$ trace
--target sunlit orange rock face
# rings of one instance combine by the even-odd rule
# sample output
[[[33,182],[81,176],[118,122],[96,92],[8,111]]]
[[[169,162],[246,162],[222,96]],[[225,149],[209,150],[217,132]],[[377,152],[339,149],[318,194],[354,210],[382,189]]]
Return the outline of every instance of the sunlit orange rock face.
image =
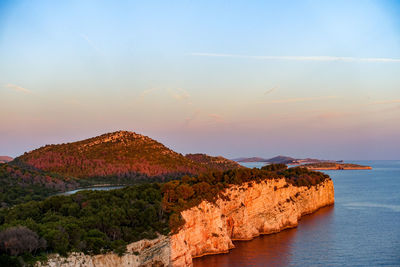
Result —
[[[227,198],[219,198],[214,204],[204,201],[199,205],[181,213],[186,222],[182,229],[176,234],[171,237],[171,262],[173,266],[192,266],[192,258],[208,254],[225,253],[234,246],[231,240],[248,240],[260,235],[278,232],[284,229],[297,226],[300,216],[314,212],[320,208],[334,203],[334,188],[332,180],[328,179],[318,185],[310,187],[297,187],[287,184],[284,178],[257,183],[253,182],[238,186],[233,186],[226,190],[224,194]]]
[[[228,188],[218,200],[214,203],[204,201],[197,206],[181,213],[186,222],[178,233],[168,237],[162,236],[154,240],[143,240],[128,245],[128,253],[120,257],[113,253],[91,256],[77,253],[71,254],[68,258],[54,257],[48,261],[47,266],[173,266],[177,267],[192,266],[192,258],[209,254],[226,253],[234,247],[233,240],[248,240],[260,235],[279,232],[284,229],[297,226],[298,222],[302,215],[311,213],[320,208],[334,203],[334,188],[332,180],[328,178],[324,182],[314,186],[297,187],[289,184],[284,179],[266,180],[259,183],[255,182],[246,183],[239,186],[235,185]]]
[[[47,262],[40,262],[36,263],[36,267],[69,267],[73,266],[88,267],[109,267],[132,266],[150,267],[163,266],[170,266],[170,241],[169,237],[163,236],[159,236],[158,238],[151,240],[142,240],[132,243],[127,246],[127,252],[121,257],[114,253],[110,253],[97,255],[87,255],[83,253],[72,253],[67,257],[62,257],[57,254],[50,255]]]

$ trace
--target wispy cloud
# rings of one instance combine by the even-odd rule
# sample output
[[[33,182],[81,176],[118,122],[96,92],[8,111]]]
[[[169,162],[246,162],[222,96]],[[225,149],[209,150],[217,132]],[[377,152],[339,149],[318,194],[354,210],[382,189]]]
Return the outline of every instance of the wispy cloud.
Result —
[[[392,100],[378,101],[372,102],[372,104],[391,104],[400,103],[400,99],[396,99]]]
[[[185,102],[190,105],[192,104],[190,95],[186,90],[179,88],[174,89],[170,88],[151,88],[143,91],[139,94],[139,98],[140,100],[151,94],[156,93],[165,93],[175,100]]]
[[[277,89],[279,87],[277,86],[275,87],[274,87],[266,91],[265,91],[264,95],[270,94],[271,93]]]
[[[225,121],[223,117],[221,115],[214,113],[210,113],[212,114],[208,114],[208,118],[209,117],[213,119],[217,122],[223,122]]]
[[[155,88],[149,88],[151,89],[147,89],[141,92],[139,96],[139,98],[143,98],[149,94],[159,89]]]
[[[276,60],[299,61],[313,61],[330,62],[334,61],[345,62],[400,62],[400,59],[394,58],[367,58],[349,57],[327,56],[252,56],[246,55],[230,54],[208,53],[199,53],[194,53],[189,54],[193,56],[214,57],[237,58],[249,59],[268,60]]]
[[[324,120],[328,120],[342,118],[348,118],[357,114],[358,113],[352,112],[353,113],[349,112],[333,111],[329,111],[331,112],[324,112],[315,116],[319,119]]]
[[[4,87],[11,89],[15,91],[22,92],[28,94],[32,93],[33,92],[23,87],[13,84],[7,83],[9,84],[4,85]]]
[[[189,127],[194,120],[196,120],[199,115],[200,115],[201,111],[198,109],[199,110],[195,110],[191,115],[187,116],[184,122],[184,127]]]
[[[68,98],[64,100],[64,103],[68,105],[80,106],[83,104],[76,98],[73,97],[71,98],[68,99]]]
[[[185,118],[183,125],[185,127],[189,127],[196,126],[198,127],[202,125],[208,125],[217,123],[218,124],[226,124],[226,120],[225,119],[222,115],[215,113],[208,113],[207,111],[200,109],[196,109],[196,110]]]
[[[88,36],[84,34],[80,34],[80,35],[89,45],[90,46],[97,52],[100,54],[102,54],[101,50],[100,50]]]
[[[173,98],[177,100],[183,101],[187,101],[190,97],[189,93],[185,90],[179,88],[177,89],[168,89],[168,91]]]
[[[319,100],[330,99],[339,98],[336,96],[322,96],[318,97],[312,97],[294,98],[290,98],[273,100],[267,101],[262,103],[271,103],[275,104],[288,103],[294,103],[312,101]]]

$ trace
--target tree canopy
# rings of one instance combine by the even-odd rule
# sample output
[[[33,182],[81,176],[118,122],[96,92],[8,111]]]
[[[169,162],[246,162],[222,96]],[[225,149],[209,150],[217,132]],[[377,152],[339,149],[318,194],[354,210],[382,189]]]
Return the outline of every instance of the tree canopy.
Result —
[[[56,252],[64,255],[72,251],[82,251],[86,253],[96,254],[112,251],[123,255],[127,244],[136,241],[146,238],[151,239],[159,235],[177,232],[184,222],[181,212],[197,205],[203,200],[214,202],[219,197],[223,197],[222,192],[231,185],[238,185],[272,179],[282,178],[294,186],[311,186],[322,182],[330,177],[322,173],[299,167],[287,169],[280,165],[271,166],[266,169],[250,169],[244,168],[226,171],[221,171],[204,173],[197,176],[185,176],[178,180],[174,180],[164,183],[146,183],[108,191],[94,191],[86,190],[67,196],[53,196],[40,201],[31,201],[10,207],[0,209],[0,265],[18,262],[15,257],[38,257],[43,253]],[[26,235],[27,242],[9,242],[21,235]]]

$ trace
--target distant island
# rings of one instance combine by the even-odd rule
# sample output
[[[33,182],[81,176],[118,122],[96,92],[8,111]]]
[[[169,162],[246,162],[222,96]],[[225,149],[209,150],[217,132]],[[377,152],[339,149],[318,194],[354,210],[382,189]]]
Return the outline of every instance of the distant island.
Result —
[[[305,167],[310,170],[366,170],[373,169],[371,168],[373,167],[356,164],[346,163],[324,162],[319,162],[321,163],[316,163],[304,164],[303,167]]]
[[[267,159],[266,159],[259,157],[248,157],[250,158],[240,157],[242,158],[237,158],[233,159],[234,161],[239,162],[267,162]]]
[[[0,156],[0,163],[5,163],[9,162],[13,160],[13,158],[8,156]]]
[[[260,157],[250,157],[246,158],[244,157],[233,159],[234,161],[239,162],[247,162],[245,163],[252,162],[263,162],[273,164],[281,164],[294,165],[301,164],[318,163],[325,162],[336,163],[340,163],[344,162],[342,160],[338,161],[330,160],[325,160],[309,158],[301,159],[285,156],[280,155],[275,157],[267,159]]]

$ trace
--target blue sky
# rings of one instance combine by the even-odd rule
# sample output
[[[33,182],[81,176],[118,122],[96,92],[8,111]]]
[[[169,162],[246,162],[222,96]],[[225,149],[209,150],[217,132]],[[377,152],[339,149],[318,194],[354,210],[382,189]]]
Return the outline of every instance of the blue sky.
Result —
[[[182,153],[201,152],[229,157],[285,155],[339,159],[399,159],[400,111],[400,2],[394,1],[123,1],[1,1],[0,6],[0,113],[0,154],[15,156],[42,145],[76,140],[120,129],[136,131],[154,138]]]

